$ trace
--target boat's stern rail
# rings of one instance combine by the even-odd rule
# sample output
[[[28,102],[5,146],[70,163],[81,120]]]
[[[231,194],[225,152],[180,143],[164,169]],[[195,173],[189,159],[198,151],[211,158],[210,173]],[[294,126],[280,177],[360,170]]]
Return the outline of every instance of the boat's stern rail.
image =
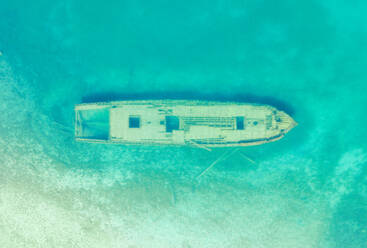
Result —
[[[99,102],[97,103],[84,103],[75,105],[75,111],[90,110],[94,110],[106,108],[109,108],[113,106],[114,105],[108,102]]]
[[[102,139],[98,139],[86,138],[80,138],[76,137],[75,140],[79,142],[97,143],[104,144],[111,143],[110,140],[106,139],[107,140]]]
[[[83,131],[82,122],[80,115],[80,112],[76,110],[75,111],[75,136],[76,138],[82,136]]]

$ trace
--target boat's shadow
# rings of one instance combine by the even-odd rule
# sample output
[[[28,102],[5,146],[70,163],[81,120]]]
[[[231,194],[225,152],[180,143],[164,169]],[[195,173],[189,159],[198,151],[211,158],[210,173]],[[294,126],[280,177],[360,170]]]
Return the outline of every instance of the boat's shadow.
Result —
[[[282,110],[291,115],[294,115],[294,108],[286,102],[274,97],[266,96],[261,96],[250,94],[223,94],[219,93],[213,94],[202,94],[197,92],[189,91],[163,91],[159,92],[131,93],[102,92],[104,93],[93,94],[82,97],[82,103],[100,102],[111,101],[144,99],[148,100],[161,99],[176,99],[195,100],[218,101],[228,101],[241,102],[252,103],[267,104],[275,107],[280,110]]]

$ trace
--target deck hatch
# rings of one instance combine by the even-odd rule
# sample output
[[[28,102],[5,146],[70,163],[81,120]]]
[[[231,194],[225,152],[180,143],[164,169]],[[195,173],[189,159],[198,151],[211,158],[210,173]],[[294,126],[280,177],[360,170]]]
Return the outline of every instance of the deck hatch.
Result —
[[[167,116],[165,117],[166,127],[166,132],[172,132],[174,130],[178,130],[179,128],[179,118],[176,116]]]
[[[244,130],[244,117],[242,116],[237,116],[236,119],[236,129],[239,130]]]
[[[140,117],[138,116],[129,116],[129,128],[140,128]]]

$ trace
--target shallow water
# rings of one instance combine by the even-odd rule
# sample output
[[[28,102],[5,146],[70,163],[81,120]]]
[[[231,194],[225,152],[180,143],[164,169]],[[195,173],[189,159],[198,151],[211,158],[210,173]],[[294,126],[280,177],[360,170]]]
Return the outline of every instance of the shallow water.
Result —
[[[36,2],[10,1],[0,7],[0,130],[0,247],[9,247],[283,247],[367,247],[367,162],[366,131],[367,50],[366,1],[322,1],[230,1],[107,1],[40,1]],[[230,100],[267,103],[291,113],[299,125],[281,141],[240,150],[257,161],[257,166],[245,161],[238,154],[219,164],[198,180],[194,178],[227,149],[216,149],[211,152],[197,148],[115,146],[75,143],[73,139],[73,107],[76,103],[129,98],[176,98]]]

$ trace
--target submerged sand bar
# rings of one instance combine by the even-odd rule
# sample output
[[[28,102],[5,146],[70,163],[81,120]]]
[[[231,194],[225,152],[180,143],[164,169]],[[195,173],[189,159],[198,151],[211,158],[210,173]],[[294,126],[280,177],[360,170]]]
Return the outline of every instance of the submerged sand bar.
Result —
[[[242,146],[257,145],[281,139],[297,123],[286,113],[268,105],[248,103],[206,101],[184,100],[134,100],[132,101],[119,101],[79,104],[75,106],[75,137],[76,141],[92,142],[151,145],[201,145],[209,147],[232,146]]]

